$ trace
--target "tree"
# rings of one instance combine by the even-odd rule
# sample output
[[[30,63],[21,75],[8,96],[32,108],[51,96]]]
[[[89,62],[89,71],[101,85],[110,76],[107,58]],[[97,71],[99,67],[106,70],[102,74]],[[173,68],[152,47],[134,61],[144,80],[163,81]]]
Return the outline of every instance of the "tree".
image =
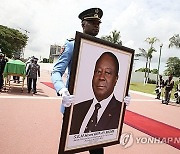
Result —
[[[122,45],[122,41],[119,39],[121,38],[120,31],[115,30],[111,32],[110,31],[110,35],[104,36],[101,37],[101,39],[111,42],[117,44]]]
[[[180,38],[179,34],[176,34],[169,39],[170,44],[169,42],[169,48],[176,46],[174,47],[179,48],[180,48]]]
[[[166,67],[168,68],[164,71],[164,74],[168,76],[171,75],[176,76],[174,77],[179,77],[180,75],[180,68],[179,70],[180,66],[180,58],[176,57],[169,57],[166,63]]]
[[[21,54],[23,48],[26,46],[28,39],[27,35],[23,34],[18,30],[16,30],[11,28],[5,27],[7,26],[0,25],[0,48],[5,55],[6,53],[6,56],[10,58],[16,54],[16,53]]]
[[[137,57],[142,57],[146,58],[146,66],[145,68],[147,69],[144,69],[148,71],[146,72],[145,70],[145,78],[144,82],[147,83],[149,78],[150,68],[151,61],[153,52],[156,52],[156,50],[153,46],[153,44],[157,41],[159,40],[155,37],[153,37],[151,38],[149,37],[144,40],[150,44],[150,48],[146,51],[145,49],[141,48],[139,48],[139,49],[141,53],[137,54],[134,55]]]
[[[144,50],[146,49],[140,48],[139,49],[141,53],[135,54],[136,57],[142,57],[146,58],[145,71],[145,83],[149,82],[148,81],[150,70],[150,65],[152,57],[152,53],[155,51],[156,51],[154,47],[151,47],[148,51]],[[149,64],[149,68],[148,66]]]
[[[146,58],[145,71],[145,83],[147,79],[147,74],[146,76],[147,72],[148,67],[147,69],[148,63],[148,58],[149,60],[148,55],[148,53],[145,49],[141,48],[139,48],[139,49],[141,53],[135,54],[136,57],[142,57]]]
[[[149,43],[150,47],[148,50],[149,66],[148,67],[150,71],[150,66],[152,58],[153,51],[154,52],[156,52],[156,50],[153,46],[154,43],[160,40],[155,37],[151,37],[153,38],[148,37],[148,39],[147,37],[145,41]],[[150,73],[148,70],[147,78],[149,78],[149,73]],[[147,83],[147,80],[146,81]]]
[[[147,72],[148,70],[148,68],[140,68],[136,70],[134,71],[136,72]]]
[[[156,74],[158,74],[158,69],[153,69],[152,68],[151,73]]]

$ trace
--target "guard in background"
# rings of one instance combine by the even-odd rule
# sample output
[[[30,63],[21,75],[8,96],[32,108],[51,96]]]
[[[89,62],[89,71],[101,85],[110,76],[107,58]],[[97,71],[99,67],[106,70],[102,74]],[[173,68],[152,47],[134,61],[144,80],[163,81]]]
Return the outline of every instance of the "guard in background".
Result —
[[[161,74],[160,76],[159,74],[159,80],[156,87],[155,91],[157,95],[158,96],[154,99],[160,99],[161,94],[162,90],[164,87],[164,81]]]
[[[174,94],[175,100],[176,98],[176,103],[179,104],[180,104],[180,79],[179,77],[179,82],[176,87],[176,92]]]
[[[36,57],[32,56],[26,63],[26,73],[30,64],[34,63],[34,58]],[[29,82],[28,80],[28,76],[27,78],[27,86]]]
[[[166,80],[164,85],[165,87],[165,100],[163,101],[163,105],[164,104],[168,105],[171,95],[171,91],[172,91],[174,85],[174,81],[173,80],[172,81],[173,77],[171,74],[167,80]]]
[[[2,91],[3,83],[4,83],[3,74],[5,66],[8,60],[6,59],[4,54],[0,52],[0,93]]]
[[[30,93],[31,91],[31,86],[32,88],[33,87],[33,90],[32,89],[33,93],[34,94],[38,92],[36,90],[37,76],[40,77],[40,67],[37,63],[38,59],[36,58],[34,58],[34,62],[30,64],[29,65],[27,69],[27,72],[26,72],[28,84],[27,85],[28,89],[28,93]],[[33,86],[32,83],[33,81]]]

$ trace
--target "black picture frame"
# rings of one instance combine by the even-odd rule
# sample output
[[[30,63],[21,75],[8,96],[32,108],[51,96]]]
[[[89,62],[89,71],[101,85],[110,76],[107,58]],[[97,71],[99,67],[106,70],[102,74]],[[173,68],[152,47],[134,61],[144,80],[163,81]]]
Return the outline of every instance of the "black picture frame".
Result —
[[[133,63],[134,55],[134,50],[126,47],[109,42],[86,34],[80,32],[76,32],[72,64],[69,86],[68,88],[69,92],[75,96],[77,102],[73,105],[71,107],[65,108],[65,112],[63,117],[63,121],[61,133],[58,153],[61,154],[75,153],[112,145],[119,144],[123,124],[125,109],[126,107],[123,101],[123,98],[128,95],[130,81]],[[101,132],[91,132],[95,137],[93,138],[90,134],[90,138],[86,133],[87,136],[82,136],[86,134],[70,134],[71,125],[74,108],[75,104],[80,102],[84,100],[88,97],[91,97],[92,93],[91,86],[91,82],[93,71],[94,66],[97,59],[102,53],[107,51],[115,54],[120,62],[120,77],[118,85],[116,87],[116,95],[122,103],[122,108],[121,106],[119,121],[117,130],[113,131],[114,130],[103,130],[102,135],[97,134]]]

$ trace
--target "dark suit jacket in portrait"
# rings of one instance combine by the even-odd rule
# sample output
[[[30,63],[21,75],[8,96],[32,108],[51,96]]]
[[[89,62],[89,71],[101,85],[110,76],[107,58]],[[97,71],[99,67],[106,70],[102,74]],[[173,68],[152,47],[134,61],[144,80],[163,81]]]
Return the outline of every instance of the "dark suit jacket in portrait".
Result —
[[[121,110],[122,102],[118,101],[115,97],[114,94],[111,100],[107,106],[99,121],[98,122],[96,127],[94,127],[93,131],[99,131],[112,129],[116,129],[118,128],[120,115]],[[91,99],[74,105],[72,118],[70,130],[70,135],[75,134],[79,134],[80,129],[83,121],[90,107],[93,102],[93,99]]]

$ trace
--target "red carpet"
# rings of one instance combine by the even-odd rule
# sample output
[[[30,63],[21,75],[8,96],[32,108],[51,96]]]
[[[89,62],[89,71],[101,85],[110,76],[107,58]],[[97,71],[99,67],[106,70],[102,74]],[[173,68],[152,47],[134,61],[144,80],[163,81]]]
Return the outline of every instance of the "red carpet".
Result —
[[[139,114],[133,112],[128,110],[126,110],[125,115],[124,123],[136,129],[149,135],[158,139],[165,140],[166,143],[178,149],[180,149],[180,129],[176,128],[158,121],[152,119]],[[52,83],[48,82],[40,82],[42,83],[49,87],[54,89],[54,87]]]
[[[40,83],[44,84],[49,87],[53,89],[54,89],[54,85],[50,82],[42,82]]]
[[[139,114],[135,113],[131,111],[126,110],[125,115],[124,123],[136,129],[149,135],[158,139],[160,139],[164,141],[168,144],[178,149],[180,149],[180,129],[176,128],[158,121],[152,119]]]

